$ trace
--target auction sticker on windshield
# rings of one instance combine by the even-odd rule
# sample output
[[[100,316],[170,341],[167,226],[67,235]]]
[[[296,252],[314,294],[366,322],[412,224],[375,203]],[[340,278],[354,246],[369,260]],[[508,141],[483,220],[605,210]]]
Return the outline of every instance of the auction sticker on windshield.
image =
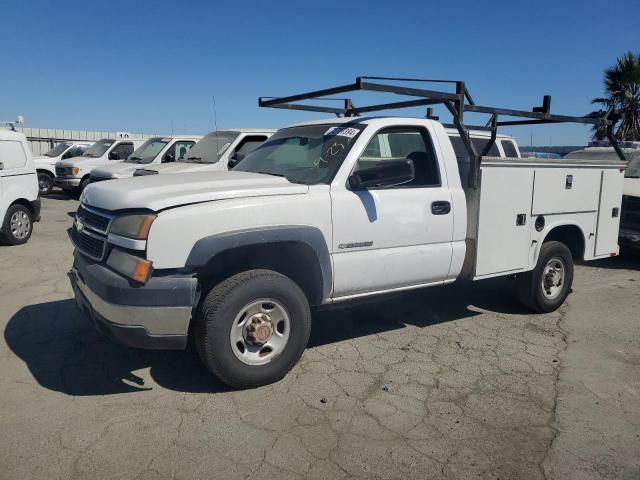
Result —
[[[349,138],[353,138],[359,133],[359,129],[348,127],[331,127],[325,132],[324,136],[330,136],[328,135],[337,136],[343,136]]]

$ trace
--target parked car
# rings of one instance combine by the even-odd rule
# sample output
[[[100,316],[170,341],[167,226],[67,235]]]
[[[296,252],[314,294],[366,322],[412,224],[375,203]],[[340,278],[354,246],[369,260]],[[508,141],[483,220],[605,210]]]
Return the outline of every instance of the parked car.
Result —
[[[97,140],[90,148],[86,150],[82,156],[58,161],[55,166],[56,176],[53,184],[67,191],[82,191],[90,182],[90,177],[91,171],[95,168],[106,165],[115,161],[124,161],[132,154],[135,149],[141,146],[144,141],[143,139],[132,139],[128,138],[108,139]]]
[[[78,305],[100,330],[125,345],[147,348],[185,349],[190,331],[203,363],[224,382],[240,388],[261,385],[280,379],[299,360],[310,334],[310,307],[423,287],[447,284],[459,278],[481,279],[515,275],[520,300],[535,312],[557,310],[572,289],[573,257],[588,260],[616,255],[618,219],[609,213],[620,205],[622,183],[621,162],[586,165],[544,160],[526,163],[514,158],[487,158],[481,165],[481,184],[476,190],[461,182],[464,158],[458,159],[450,135],[437,120],[400,117],[322,119],[283,128],[245,158],[231,171],[183,173],[178,184],[171,176],[155,175],[92,184],[83,192],[71,235],[76,248],[70,277]],[[599,197],[601,178],[609,194]]]
[[[55,174],[55,166],[58,161],[77,157],[83,155],[86,150],[93,145],[93,142],[75,141],[65,141],[58,144],[42,156],[36,156],[34,159],[38,179],[40,195],[46,195],[51,193],[54,184]]]
[[[40,220],[40,199],[38,195],[39,190],[35,165],[25,135],[10,129],[0,128],[0,218],[2,222],[0,230],[0,238],[3,242],[13,245],[26,243],[32,234],[33,223]]]
[[[626,166],[620,217],[619,243],[623,250],[636,253],[640,252],[640,142],[623,142],[622,146],[631,148],[622,148],[625,156],[629,162]],[[564,159],[582,158],[593,160],[609,160],[617,157],[613,147],[597,146],[575,151],[568,154]]]
[[[176,162],[147,166],[142,166],[135,171],[134,176],[172,173],[183,173],[205,171],[222,171],[233,168],[241,159],[260,145],[276,131],[272,129],[244,129],[222,130],[211,132],[204,137],[191,149],[186,156]]]
[[[145,142],[130,155],[128,159],[122,162],[118,162],[102,167],[96,168],[91,172],[90,177],[92,182],[112,179],[127,178],[133,176],[136,169],[142,168],[175,162],[185,158],[190,149],[203,137],[199,136],[166,136],[164,137],[154,137],[149,139]]]

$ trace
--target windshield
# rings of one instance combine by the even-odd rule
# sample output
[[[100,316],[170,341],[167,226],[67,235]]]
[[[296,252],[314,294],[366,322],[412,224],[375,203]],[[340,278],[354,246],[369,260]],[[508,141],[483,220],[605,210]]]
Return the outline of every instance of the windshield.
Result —
[[[53,148],[44,154],[45,156],[52,157],[56,157],[60,155],[71,146],[74,144],[67,142],[64,143],[61,143],[57,145]]]
[[[98,141],[88,149],[84,152],[83,156],[90,157],[101,157],[109,148],[116,140],[110,139],[103,139]]]
[[[221,157],[228,148],[239,135],[239,132],[227,131],[221,131],[217,132],[212,132],[208,134],[193,146],[188,152],[187,156],[180,162],[193,163],[217,163]]]
[[[293,127],[280,130],[263,144],[244,158],[233,170],[282,176],[291,182],[308,184],[329,183],[365,126],[360,124],[337,126],[324,124]]]
[[[129,163],[150,164],[169,142],[171,140],[167,138],[152,138],[143,143],[142,145],[131,154],[125,162]]]

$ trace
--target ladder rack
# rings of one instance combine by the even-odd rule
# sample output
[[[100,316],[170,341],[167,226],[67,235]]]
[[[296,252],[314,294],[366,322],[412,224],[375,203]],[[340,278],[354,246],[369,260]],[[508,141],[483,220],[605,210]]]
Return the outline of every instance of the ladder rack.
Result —
[[[283,97],[259,97],[259,106],[264,107],[330,113],[342,117],[357,117],[364,113],[421,106],[444,105],[453,116],[453,125],[458,131],[471,160],[469,167],[469,187],[474,189],[478,187],[481,158],[488,153],[495,141],[498,127],[503,126],[530,125],[556,123],[578,123],[595,125],[605,127],[607,137],[621,160],[626,160],[624,155],[613,133],[614,125],[620,117],[616,111],[611,110],[598,117],[558,115],[550,112],[551,98],[548,94],[543,97],[542,105],[534,108],[530,111],[517,110],[477,105],[471,96],[464,81],[387,77],[362,76],[356,78],[354,83]],[[396,94],[415,98],[389,103],[381,103],[356,107],[349,98],[324,98],[331,95],[340,94],[355,91],[365,91]],[[469,135],[469,129],[483,129],[491,132],[491,138],[482,152],[477,153]],[[482,127],[464,126],[464,112],[474,112],[492,115],[488,123]],[[411,86],[381,83],[385,81],[416,83],[445,84],[455,87],[455,92],[422,89]],[[297,102],[311,99],[320,100],[339,100],[344,103],[342,107],[302,104]],[[520,118],[518,120],[499,120],[500,116]],[[438,119],[431,115],[431,108],[426,118]]]

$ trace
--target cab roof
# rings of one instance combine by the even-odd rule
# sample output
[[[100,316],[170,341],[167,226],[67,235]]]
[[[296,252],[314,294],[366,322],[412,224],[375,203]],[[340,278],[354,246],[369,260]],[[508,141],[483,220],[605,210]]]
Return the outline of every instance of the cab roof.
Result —
[[[367,125],[373,121],[378,121],[386,119],[429,120],[429,119],[413,117],[387,116],[370,116],[368,117],[345,117],[327,118],[302,122],[287,126],[284,128],[312,125],[319,125],[323,124],[332,125],[339,125],[351,123],[363,124]],[[474,136],[479,137],[491,137],[491,132],[469,128],[469,132]],[[444,127],[448,135],[459,135],[457,129]],[[513,136],[502,134],[497,134],[495,138],[502,139],[513,139]]]

